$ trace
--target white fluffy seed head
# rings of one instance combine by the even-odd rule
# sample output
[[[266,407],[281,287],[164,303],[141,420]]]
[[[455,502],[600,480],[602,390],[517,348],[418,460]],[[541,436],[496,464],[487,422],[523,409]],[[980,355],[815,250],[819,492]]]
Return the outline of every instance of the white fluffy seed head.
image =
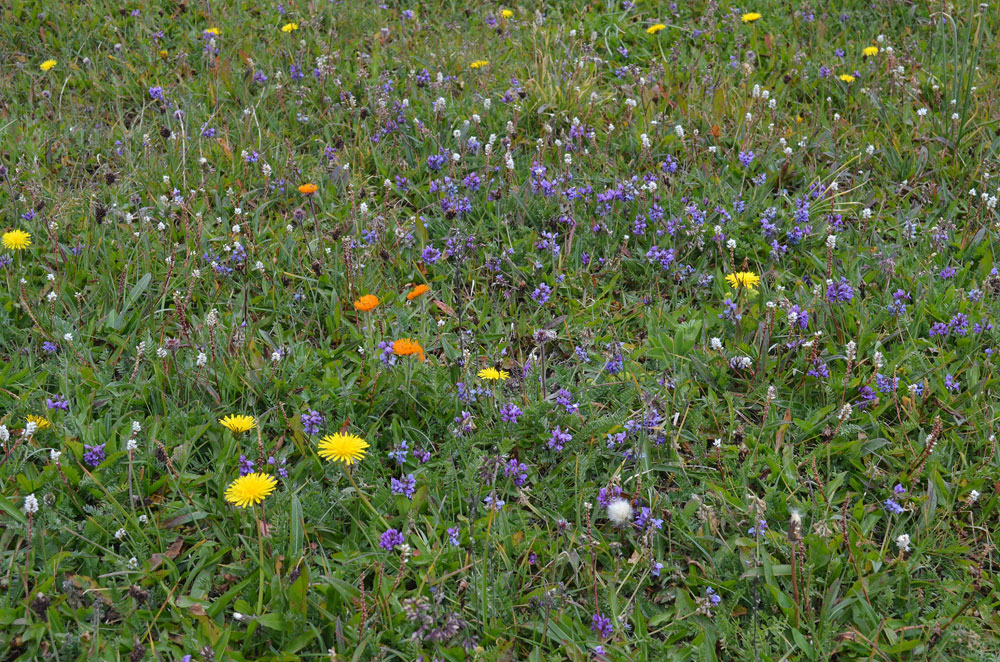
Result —
[[[632,507],[629,501],[621,498],[617,498],[610,502],[607,508],[607,513],[610,520],[616,525],[621,526],[631,521],[632,513]]]

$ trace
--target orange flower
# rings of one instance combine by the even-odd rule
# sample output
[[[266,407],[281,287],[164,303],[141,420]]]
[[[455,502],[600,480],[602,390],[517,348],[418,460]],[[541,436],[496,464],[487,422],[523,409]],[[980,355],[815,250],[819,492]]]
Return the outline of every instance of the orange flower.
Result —
[[[415,287],[406,295],[406,299],[410,301],[416,298],[429,291],[430,288],[424,284],[420,284]]]
[[[316,185],[311,183],[307,183],[299,186],[298,188],[299,192],[305,195],[310,195],[315,193],[318,189]]]
[[[380,301],[376,295],[366,294],[361,297],[353,303],[355,309],[362,312],[369,312],[378,306]]]
[[[416,355],[420,358],[421,362],[425,361],[425,356],[424,351],[419,343],[409,338],[405,338],[394,341],[392,345],[394,354],[402,356]]]

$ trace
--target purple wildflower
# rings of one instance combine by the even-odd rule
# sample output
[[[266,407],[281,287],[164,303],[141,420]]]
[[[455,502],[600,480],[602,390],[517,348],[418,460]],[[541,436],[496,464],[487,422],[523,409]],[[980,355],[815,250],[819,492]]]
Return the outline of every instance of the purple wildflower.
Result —
[[[92,446],[85,444],[85,452],[83,458],[84,460],[90,467],[95,468],[101,464],[106,458],[105,444],[99,444]]]
[[[381,535],[380,542],[380,547],[385,550],[389,551],[393,550],[396,546],[404,543],[404,537],[396,528],[390,528]]]

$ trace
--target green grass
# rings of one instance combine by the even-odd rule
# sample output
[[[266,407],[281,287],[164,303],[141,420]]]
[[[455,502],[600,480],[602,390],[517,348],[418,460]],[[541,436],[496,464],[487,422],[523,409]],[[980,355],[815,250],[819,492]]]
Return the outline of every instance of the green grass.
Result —
[[[355,2],[114,4],[12,2],[0,22],[0,230],[29,232],[30,247],[0,249],[0,627],[1,660],[499,660],[993,660],[1000,651],[995,533],[998,529],[997,276],[998,22],[991,7],[847,1],[833,11],[762,4],[557,2],[546,6]],[[223,495],[247,464],[278,479],[262,506],[237,509]],[[342,430],[370,443],[367,455],[351,468],[318,457],[319,439]],[[255,416],[256,429],[235,435],[217,422],[230,413]],[[419,341],[426,358],[386,355],[386,342]],[[633,510],[619,527],[604,504],[619,491]],[[760,276],[758,288],[731,290],[724,277],[743,270]],[[488,366],[510,372],[501,383],[476,376]],[[381,299],[371,313],[354,310],[363,293]],[[380,545],[390,527],[403,535],[404,546]],[[50,424],[29,431],[26,416],[44,416]],[[407,301],[417,283],[430,291]]]

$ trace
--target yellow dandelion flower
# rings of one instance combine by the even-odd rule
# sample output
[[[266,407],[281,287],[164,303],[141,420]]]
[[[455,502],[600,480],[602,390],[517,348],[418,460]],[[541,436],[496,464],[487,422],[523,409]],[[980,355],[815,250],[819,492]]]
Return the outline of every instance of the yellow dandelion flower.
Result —
[[[47,72],[53,68],[57,65],[57,61],[54,59],[49,59],[42,62],[39,67],[42,72]]]
[[[651,26],[646,30],[647,34],[653,35],[661,31],[667,27],[663,24],[659,23]]]
[[[489,61],[485,60],[476,60],[469,65],[469,69],[478,69],[489,65]]]
[[[219,423],[234,433],[244,433],[256,427],[257,423],[254,417],[246,415],[231,415],[224,418],[219,419]]]
[[[364,456],[369,444],[356,435],[337,432],[332,435],[327,435],[322,438],[319,444],[318,455],[329,461],[337,461],[349,465],[361,460]]]
[[[753,272],[736,272],[726,276],[725,279],[733,289],[738,289],[742,287],[749,290],[755,290],[760,282],[760,278]]]
[[[164,49],[163,49],[158,52],[160,59],[164,59],[168,57],[168,51]]]
[[[306,183],[298,187],[299,192],[305,195],[311,195],[315,193],[318,189],[316,185],[311,183]]]
[[[846,83],[852,83],[855,81],[855,77],[853,75],[847,74],[841,74],[839,77],[840,80]]]
[[[751,23],[756,21],[762,18],[762,14],[755,12],[750,12],[742,15],[741,18],[742,22],[747,23]]]
[[[26,415],[26,422],[31,422],[35,424],[38,430],[43,430],[51,427],[50,421],[46,418],[41,416],[33,415]]]
[[[294,22],[290,22],[282,26],[281,31],[285,33],[290,33],[298,29],[298,24]]]
[[[205,34],[220,35],[222,31],[218,28],[214,27],[203,30]]]
[[[271,475],[255,472],[240,477],[231,482],[224,495],[227,501],[241,508],[245,508],[250,505],[255,505],[261,502],[275,490],[277,480]]]
[[[16,229],[4,233],[0,239],[5,249],[18,251],[26,249],[32,244],[31,239],[29,234],[22,230]]]
[[[512,10],[508,9],[503,9],[500,13],[502,18],[509,18],[513,17],[514,13]]]
[[[879,48],[875,46],[871,46],[864,48],[862,52],[863,56],[868,57],[876,56],[879,52]]]
[[[509,378],[509,372],[504,370],[498,370],[491,367],[480,370],[477,374],[477,376],[482,379],[490,381],[503,381]]]

